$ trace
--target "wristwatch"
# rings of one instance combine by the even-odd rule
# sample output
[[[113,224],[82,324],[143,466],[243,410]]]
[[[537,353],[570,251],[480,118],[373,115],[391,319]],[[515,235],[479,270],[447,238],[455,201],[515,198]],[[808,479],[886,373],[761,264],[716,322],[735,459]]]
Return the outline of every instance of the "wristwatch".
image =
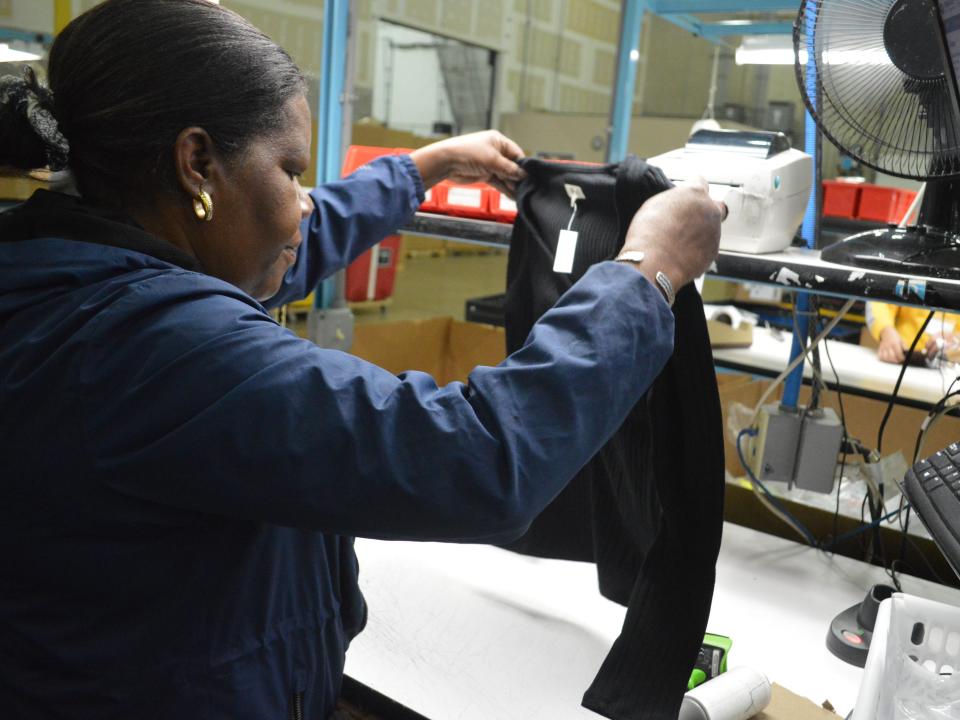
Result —
[[[672,307],[675,300],[675,292],[672,283],[666,274],[658,270],[655,275],[655,281],[663,294],[669,306]],[[631,250],[623,252],[614,259],[618,262],[628,262],[636,264],[642,263],[645,258],[645,254],[643,251]]]

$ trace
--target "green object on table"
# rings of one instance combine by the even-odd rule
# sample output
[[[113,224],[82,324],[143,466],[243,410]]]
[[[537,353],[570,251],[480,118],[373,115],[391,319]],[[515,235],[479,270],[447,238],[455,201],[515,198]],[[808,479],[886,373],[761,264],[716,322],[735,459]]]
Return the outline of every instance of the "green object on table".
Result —
[[[731,638],[724,636],[712,634],[706,634],[698,657],[688,683],[687,689],[690,690],[707,681],[716,677],[727,670],[727,657],[732,645]]]

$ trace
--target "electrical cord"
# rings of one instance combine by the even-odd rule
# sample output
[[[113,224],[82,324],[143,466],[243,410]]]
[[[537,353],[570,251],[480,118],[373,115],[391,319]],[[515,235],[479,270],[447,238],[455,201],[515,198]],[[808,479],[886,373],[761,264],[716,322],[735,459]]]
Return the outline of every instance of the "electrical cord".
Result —
[[[817,542],[812,532],[787,510],[779,501],[754,474],[743,454],[741,442],[744,436],[756,435],[758,431],[747,428],[740,431],[737,437],[736,446],[739,459],[749,478],[755,493],[763,504],[775,515],[795,531],[811,546],[816,546]]]
[[[842,393],[840,387],[839,376],[830,354],[829,343],[825,341],[824,348],[827,359],[834,376],[842,430],[843,434],[841,444],[842,455],[839,475],[837,483],[835,509],[833,518],[832,533],[833,540],[837,537],[842,483],[847,459],[847,450],[849,439]]]
[[[777,388],[786,378],[806,357],[809,352],[821,342],[840,321],[857,300],[850,299],[841,309],[833,319],[827,324],[822,332],[807,346],[803,350],[771,384],[763,394],[755,406],[750,420],[747,425],[748,429],[754,427],[761,408]]]
[[[876,447],[877,453],[882,453],[882,444],[884,431],[892,410],[907,368],[912,358],[915,349],[933,316],[935,311],[930,311],[920,328],[909,348],[906,355],[885,412],[883,416],[879,427]]]

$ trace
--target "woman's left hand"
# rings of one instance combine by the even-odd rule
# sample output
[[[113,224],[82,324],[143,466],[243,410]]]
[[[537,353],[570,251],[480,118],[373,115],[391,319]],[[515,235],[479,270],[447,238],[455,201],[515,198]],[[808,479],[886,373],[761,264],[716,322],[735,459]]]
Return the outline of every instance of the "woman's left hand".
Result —
[[[411,157],[417,167],[427,189],[445,179],[461,184],[484,182],[513,197],[517,184],[526,175],[516,162],[523,157],[523,152],[518,145],[498,131],[488,130],[439,141],[411,152]]]

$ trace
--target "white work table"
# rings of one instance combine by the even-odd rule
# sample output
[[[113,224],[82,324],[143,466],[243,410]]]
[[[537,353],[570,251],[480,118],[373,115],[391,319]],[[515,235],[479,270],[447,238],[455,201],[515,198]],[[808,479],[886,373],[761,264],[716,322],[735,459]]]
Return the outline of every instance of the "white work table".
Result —
[[[875,349],[843,342],[826,340],[842,388],[873,394],[890,396],[902,366],[882,362],[877,358]],[[747,348],[715,349],[713,354],[716,365],[743,370],[779,374],[788,365],[792,340],[792,334],[765,328],[754,328],[753,344]],[[958,372],[955,366],[946,363],[942,368],[908,367],[898,394],[901,398],[931,405],[941,398]],[[821,352],[821,369],[824,380],[831,384],[836,381],[825,352]],[[803,375],[808,379],[812,377],[812,369],[806,361]]]
[[[361,585],[369,603],[369,624],[347,653],[346,673],[352,678],[432,720],[573,720],[599,717],[581,707],[579,702],[620,628],[625,610],[598,595],[594,565],[529,558],[488,546],[468,546],[359,540],[356,545],[361,568]],[[824,646],[829,623],[838,612],[860,601],[870,586],[887,580],[883,570],[852,559],[829,555],[792,542],[727,523],[717,570],[717,582],[708,631],[733,637],[730,667],[746,665],[763,671],[774,681],[818,703],[828,699],[844,717],[853,708],[862,670],[835,659]],[[960,605],[960,591],[904,575],[903,591]]]

